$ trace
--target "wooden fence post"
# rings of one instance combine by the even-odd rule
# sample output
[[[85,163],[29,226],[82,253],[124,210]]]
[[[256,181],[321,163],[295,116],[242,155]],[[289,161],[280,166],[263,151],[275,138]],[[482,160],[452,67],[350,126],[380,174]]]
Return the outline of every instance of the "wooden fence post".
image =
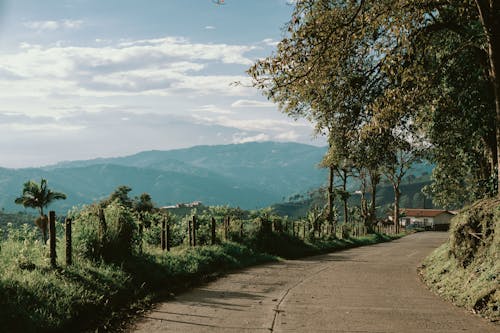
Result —
[[[216,244],[216,221],[214,217],[212,217],[211,220],[211,244],[214,245]]]
[[[229,238],[230,219],[230,218],[231,217],[227,216],[224,221],[225,223],[224,227],[226,228],[224,230],[225,234],[225,239],[228,240]]]
[[[51,266],[54,267],[56,266],[56,240],[55,219],[55,212],[50,210],[49,215],[49,238],[50,258]]]
[[[66,265],[68,266],[72,265],[72,221],[70,218],[66,218],[65,222],[65,226],[66,246]]]
[[[106,231],[107,227],[106,223],[105,216],[103,208],[100,208],[99,211],[99,217],[100,227],[104,230],[102,231]]]
[[[196,246],[196,231],[197,221],[196,216],[193,216],[192,221],[192,226],[193,242],[193,246]]]
[[[139,253],[142,253],[143,251],[143,233],[144,227],[142,221],[140,221],[139,228]]]
[[[163,217],[161,224],[161,247],[162,251],[164,251],[166,247],[165,232],[166,232],[165,227],[166,229],[166,217]]]
[[[188,232],[189,246],[192,246],[192,222],[189,218],[188,223]]]
[[[107,231],[107,226],[105,218],[104,210],[101,208],[100,208],[98,213],[99,221],[99,231],[98,229],[99,234],[99,238],[102,240],[104,239],[106,231]]]
[[[171,240],[170,223],[167,223],[166,226],[166,250],[169,251],[170,251],[171,245]]]
[[[240,239],[243,239],[244,231],[244,229],[243,220],[240,220]]]

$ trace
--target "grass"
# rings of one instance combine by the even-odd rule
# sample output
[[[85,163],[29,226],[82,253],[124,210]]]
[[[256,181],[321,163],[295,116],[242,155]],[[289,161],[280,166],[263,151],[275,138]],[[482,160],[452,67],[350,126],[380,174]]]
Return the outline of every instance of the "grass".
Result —
[[[450,239],[425,259],[421,273],[424,281],[433,291],[457,305],[479,314],[493,321],[500,321],[500,199],[487,199],[479,202],[464,210],[453,219],[450,234]]]
[[[57,332],[91,330],[97,327],[103,331],[115,328],[129,316],[148,308],[154,301],[213,278],[228,271],[282,258],[295,258],[358,246],[388,241],[397,237],[376,234],[354,239],[324,239],[309,243],[288,235],[273,234],[264,239],[250,238],[241,243],[225,242],[219,245],[192,248],[176,247],[170,252],[163,252],[157,248],[146,246],[142,254],[137,254],[118,264],[90,260],[78,257],[70,268],[64,265],[64,251],[62,242],[58,242],[58,268],[51,268],[48,256],[48,248],[37,240],[38,236],[30,228],[26,228],[17,235],[13,233],[7,240],[0,243],[0,326],[3,331],[32,332]]]

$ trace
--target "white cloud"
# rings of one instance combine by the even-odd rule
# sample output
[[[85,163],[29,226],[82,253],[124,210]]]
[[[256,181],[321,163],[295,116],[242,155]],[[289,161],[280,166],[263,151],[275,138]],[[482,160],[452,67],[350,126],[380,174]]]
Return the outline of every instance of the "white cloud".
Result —
[[[208,25],[203,28],[206,30],[215,30],[216,28],[217,27],[210,25]]]
[[[56,21],[31,21],[23,23],[24,26],[30,29],[37,30],[55,30],[59,28],[59,23]]]
[[[255,142],[268,141],[270,140],[270,136],[266,134],[262,133],[252,136],[245,136],[248,134],[243,132],[244,133],[236,133],[233,137],[233,143],[240,143]]]
[[[172,88],[179,89],[186,89],[194,91],[204,95],[208,95],[237,96],[247,96],[252,95],[255,93],[254,89],[241,85],[234,85],[233,83],[237,81],[245,81],[249,78],[245,76],[213,75],[205,75],[203,76],[183,76],[181,80],[172,85]]]
[[[193,60],[207,60],[218,61],[229,64],[239,64],[247,66],[253,64],[252,60],[244,56],[244,54],[255,49],[255,46],[247,45],[240,45],[191,43],[188,39],[180,37],[167,37],[161,38],[141,40],[122,42],[117,47],[124,48],[129,51],[146,53],[153,52],[158,55],[183,58]]]
[[[31,124],[13,123],[8,124],[0,124],[0,128],[4,131],[8,130],[12,131],[23,132],[44,132],[44,133],[57,132],[79,131],[85,128],[84,126],[78,126],[66,124]],[[56,133],[53,135],[57,135]]]
[[[83,20],[69,20],[67,19],[62,21],[62,25],[64,28],[73,29],[77,29],[81,27],[83,23]]]
[[[275,39],[267,38],[263,40],[262,39],[262,43],[263,43],[268,46],[276,47],[279,43],[280,42],[273,40]]]
[[[286,120],[264,119],[234,119],[223,115],[214,117],[202,116],[194,115],[195,119],[198,119],[203,122],[207,122],[218,125],[228,127],[237,128],[243,131],[260,131],[282,133],[282,132],[291,130],[291,128],[304,128],[310,131],[310,127],[304,123],[294,122]]]
[[[77,29],[81,27],[84,21],[81,20],[77,20],[63,19],[65,20],[53,21],[55,20],[39,21],[27,21],[22,24],[27,28],[41,32],[42,31],[52,31],[63,28],[70,29]]]
[[[285,132],[279,134],[274,137],[276,140],[283,141],[296,141],[300,136],[297,132],[292,130],[293,131],[289,131]]]
[[[238,108],[254,108],[275,107],[277,106],[273,103],[265,101],[250,100],[244,99],[239,99],[231,104],[231,107]]]
[[[25,134],[42,133],[45,135],[56,135],[61,132],[72,132],[81,130],[86,127],[81,124],[72,124],[53,117],[49,117],[45,116],[41,117],[31,116],[10,112],[0,112],[0,131],[3,135],[3,136],[15,133]]]
[[[96,38],[95,41],[97,43],[107,43],[111,42],[111,40],[99,38]]]
[[[194,109],[191,111],[204,113],[221,114],[230,114],[234,113],[230,111],[229,110],[218,107],[216,105],[211,104],[207,105],[204,105]]]
[[[246,45],[208,44],[192,43],[183,38],[173,37],[122,42],[115,45],[96,43],[96,47],[57,46],[45,47],[23,43],[19,51],[11,54],[0,53],[0,73],[8,73],[10,77],[0,76],[0,97],[19,96],[27,96],[46,97],[51,95],[66,96],[93,96],[97,97],[127,95],[149,95],[168,96],[174,92],[191,91],[201,95],[248,96],[255,93],[253,89],[242,86],[235,86],[231,83],[238,81],[248,82],[249,77],[240,75],[218,75],[194,74],[214,65],[223,63],[247,66],[252,61],[244,55],[255,47]]]

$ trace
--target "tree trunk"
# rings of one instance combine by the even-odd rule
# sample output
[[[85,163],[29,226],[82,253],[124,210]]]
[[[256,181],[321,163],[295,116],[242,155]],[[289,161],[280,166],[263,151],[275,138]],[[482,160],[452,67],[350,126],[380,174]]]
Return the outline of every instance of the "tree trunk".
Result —
[[[377,208],[376,204],[377,190],[377,186],[380,181],[380,175],[375,171],[370,171],[370,193],[371,197],[370,204],[370,225],[374,225],[377,218]]]
[[[394,196],[394,207],[393,220],[395,228],[395,232],[398,233],[399,233],[399,206],[400,194],[399,183],[395,184],[393,184]]]
[[[476,0],[476,4],[478,8],[480,19],[485,33],[488,46],[488,52],[490,67],[490,77],[493,87],[495,96],[496,118],[496,122],[497,154],[497,161],[500,161],[500,73],[499,75],[500,67],[500,2],[497,0]],[[500,163],[497,163],[497,184],[500,180]],[[500,191],[498,191],[498,196],[500,196]]]
[[[364,223],[366,225],[368,222],[369,216],[368,218],[369,213],[368,210],[367,201],[365,195],[366,194],[364,189],[362,190],[361,191],[361,197],[360,201],[361,209],[361,213],[363,221],[363,225]]]
[[[70,218],[66,218],[65,222],[65,226],[66,254],[66,265],[71,267],[72,263],[72,221]]]
[[[193,216],[192,219],[192,245],[195,246],[197,245],[197,239],[196,241],[197,234],[196,236],[197,221],[196,216]]]
[[[498,17],[496,17],[496,22],[493,24],[491,37],[489,43],[489,52],[491,72],[490,75],[493,82],[494,89],[495,95],[496,117],[496,124],[497,152],[497,161],[500,161],[500,91],[500,73],[499,75],[500,67],[500,11],[498,11]],[[500,181],[500,163],[497,163],[497,185]],[[497,195],[500,196],[500,191],[497,191]],[[500,7],[497,0],[497,7]]]
[[[366,173],[362,170],[359,174],[359,176],[361,183],[360,189],[361,195],[360,201],[361,215],[363,222],[364,226],[365,225],[367,224],[369,219],[369,215],[366,197]]]
[[[333,220],[333,205],[334,197],[333,193],[334,179],[334,167],[330,165],[329,170],[329,174],[328,195],[328,220],[331,225],[333,225],[334,221]]]
[[[56,217],[55,216],[55,212],[50,210],[49,215],[49,242],[50,258],[51,266],[55,268],[57,264],[56,261],[57,256],[56,251],[56,238],[55,221]]]
[[[161,223],[161,235],[160,233],[161,247],[162,251],[164,251],[166,247],[166,238],[165,240],[166,232],[166,219],[164,216]]]
[[[380,181],[380,174],[375,171],[370,173],[371,196],[370,209],[370,225],[374,224],[376,220],[376,202],[377,186]]]
[[[48,217],[45,215],[44,215],[36,218],[34,222],[39,228],[42,234],[43,242],[45,245],[47,241]]]
[[[344,212],[344,224],[347,224],[348,222],[348,202],[347,204],[348,199],[346,187],[347,181],[347,172],[346,170],[342,170],[343,174],[342,181],[343,179],[343,183],[342,187],[344,194],[343,200]]]

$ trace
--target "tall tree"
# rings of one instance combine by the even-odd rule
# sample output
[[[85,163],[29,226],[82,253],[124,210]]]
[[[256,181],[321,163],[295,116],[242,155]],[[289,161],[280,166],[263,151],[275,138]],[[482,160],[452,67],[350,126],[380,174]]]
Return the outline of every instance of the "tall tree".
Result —
[[[315,124],[316,132],[327,136],[330,147],[321,165],[329,169],[328,194],[328,214],[330,222],[333,223],[334,177],[334,171],[349,158],[352,140],[363,119],[365,101],[369,96],[373,87],[365,83],[369,80],[375,82],[376,71],[372,71],[370,65],[372,54],[353,40],[331,33],[328,25],[337,25],[344,19],[343,14],[359,11],[361,7],[357,5],[351,5],[345,10],[339,7],[337,11],[323,11],[321,16],[322,24],[314,24],[319,16],[315,11],[303,10],[298,2],[296,13],[288,25],[289,38],[285,38],[279,43],[277,53],[271,57],[259,61],[247,72],[252,76],[255,86],[263,90],[264,94],[273,101],[277,102],[283,112],[294,118],[304,117]],[[325,39],[329,42],[333,41],[338,47],[327,47],[323,44]],[[356,22],[344,22],[348,25],[354,25]],[[320,9],[320,4],[312,4]],[[347,48],[351,52],[342,52]]]
[[[51,203],[56,200],[62,200],[66,199],[66,195],[61,192],[55,192],[48,188],[47,184],[47,180],[42,178],[40,183],[31,180],[23,184],[23,188],[22,195],[15,199],[15,203],[31,208],[38,209],[40,216],[44,216],[44,209]]]
[[[448,127],[447,138],[458,137],[467,123],[476,142],[455,140],[457,148],[483,170],[481,175],[473,172],[465,179],[477,189],[490,178],[482,160],[489,154],[496,155],[488,160],[497,172],[495,183],[500,176],[499,149],[500,138],[499,65],[499,49],[500,3],[495,0],[426,0],[422,1],[404,0],[361,0],[357,1],[337,0],[301,0],[296,2],[292,18],[286,27],[287,32],[272,56],[259,60],[249,70],[255,86],[261,89],[267,97],[277,102],[285,113],[297,118],[304,117],[314,122],[319,133],[339,119],[331,114],[351,115],[358,120],[357,126],[377,127],[382,131],[390,130],[393,124],[401,121],[419,124],[427,130],[428,140],[438,157],[447,150],[447,145],[432,134],[438,127],[447,126],[439,119],[440,111],[453,109],[468,110],[462,102],[469,93],[468,83],[478,87],[485,81],[490,92],[493,108],[482,107],[485,99],[469,98],[472,105],[483,112],[465,113],[461,123],[457,120]],[[456,76],[454,70],[461,69],[459,60],[463,55],[476,53],[476,59],[487,64],[476,68],[487,68],[486,80],[480,77]],[[436,170],[449,172],[442,157]],[[481,151],[477,147],[478,140],[482,140],[488,151]],[[482,125],[488,122],[494,133],[492,141],[491,131]],[[450,79],[453,75],[459,79],[455,85]],[[490,122],[491,109],[494,116]]]
[[[368,228],[371,228],[375,222],[377,216],[376,205],[377,187],[381,179],[382,166],[388,152],[387,147],[384,141],[384,136],[378,131],[373,131],[369,126],[365,126],[361,129],[356,146],[354,163],[360,174],[369,179],[370,201],[369,207],[365,213],[366,217],[365,223]]]
[[[102,203],[104,206],[108,205],[114,201],[117,201],[122,205],[129,208],[133,208],[133,200],[129,197],[129,193],[133,190],[128,186],[124,185],[120,185],[112,192],[108,198],[102,201]]]
[[[31,180],[23,184],[23,188],[22,195],[15,199],[15,203],[22,205],[25,207],[33,208],[38,210],[40,215],[35,221],[35,223],[41,230],[44,242],[47,240],[47,224],[48,220],[46,215],[44,213],[44,209],[55,200],[65,200],[67,196],[63,193],[53,191],[47,187],[47,180],[42,178],[40,183]]]
[[[133,202],[133,206],[134,210],[140,213],[152,213],[155,207],[151,197],[148,193],[142,193],[140,196],[135,198]]]
[[[497,0],[475,0],[477,7],[481,23],[485,34],[488,51],[489,68],[489,75],[494,92],[495,98],[496,120],[497,161],[500,161],[500,2]],[[497,184],[500,180],[500,163],[497,163]]]
[[[401,191],[400,187],[402,180],[412,166],[420,157],[419,152],[413,150],[411,145],[406,142],[393,143],[393,155],[392,159],[387,160],[383,168],[385,175],[392,185],[394,194],[393,217],[393,221],[397,232],[399,232],[400,201]]]
[[[433,197],[435,203],[441,206],[457,208],[480,198],[493,195],[496,191],[497,179],[497,149],[495,111],[495,97],[489,76],[488,56],[484,48],[484,39],[474,6],[464,7],[451,7],[441,11],[441,15],[435,24],[445,27],[431,36],[421,36],[422,43],[437,49],[440,53],[432,52],[422,52],[420,56],[424,64],[423,69],[431,79],[428,86],[421,89],[428,95],[430,108],[423,114],[428,138],[432,146],[431,160],[437,165],[433,172],[433,184],[426,189]]]

